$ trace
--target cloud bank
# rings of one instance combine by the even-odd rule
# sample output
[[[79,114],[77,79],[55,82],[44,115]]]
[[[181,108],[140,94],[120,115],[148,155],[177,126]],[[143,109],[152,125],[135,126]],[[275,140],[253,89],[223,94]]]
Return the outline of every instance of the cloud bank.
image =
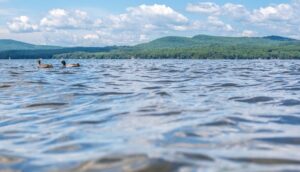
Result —
[[[300,19],[298,19],[300,14],[300,0],[294,0],[289,3],[274,4],[254,9],[249,9],[242,4],[229,3],[219,4],[211,2],[188,3],[182,13],[164,4],[141,5],[127,8],[123,13],[96,17],[91,15],[86,11],[78,9],[72,10],[58,8],[49,10],[46,15],[34,20],[28,16],[24,15],[15,17],[7,22],[7,29],[12,33],[33,34],[38,35],[43,38],[44,42],[52,44],[75,45],[79,44],[100,46],[101,45],[110,45],[135,44],[143,42],[159,37],[169,35],[188,35],[202,33],[236,36],[253,36],[262,35],[266,33],[271,33],[300,38]]]

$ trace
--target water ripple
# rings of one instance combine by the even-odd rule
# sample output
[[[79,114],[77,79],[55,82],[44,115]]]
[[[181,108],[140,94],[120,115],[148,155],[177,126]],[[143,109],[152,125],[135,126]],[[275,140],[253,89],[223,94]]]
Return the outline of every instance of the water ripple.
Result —
[[[274,100],[274,98],[265,96],[257,96],[259,97],[255,97],[247,99],[236,99],[236,101],[240,102],[249,103],[253,103],[268,102]]]
[[[58,60],[44,61],[55,65],[53,69],[38,69],[34,67],[35,60],[1,60],[0,67],[0,171],[46,172],[51,171],[192,171],[300,171],[300,139],[299,135],[300,127],[300,95],[299,61],[261,60],[97,60],[72,60],[81,64],[82,68],[61,68]]]

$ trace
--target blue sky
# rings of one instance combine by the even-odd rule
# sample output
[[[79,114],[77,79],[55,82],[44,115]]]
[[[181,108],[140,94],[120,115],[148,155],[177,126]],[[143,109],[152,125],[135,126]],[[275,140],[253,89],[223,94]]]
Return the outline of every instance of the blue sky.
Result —
[[[160,37],[173,35],[182,36],[190,36],[201,34],[233,36],[252,36],[281,35],[300,39],[300,0],[259,0],[255,1],[233,0],[218,0],[214,1],[204,0],[144,0],[140,1],[134,0],[121,1],[113,0],[46,0],[0,0],[0,39],[13,39],[38,44],[47,44],[69,46],[79,45],[88,46],[121,45],[127,44],[130,45],[148,41]]]

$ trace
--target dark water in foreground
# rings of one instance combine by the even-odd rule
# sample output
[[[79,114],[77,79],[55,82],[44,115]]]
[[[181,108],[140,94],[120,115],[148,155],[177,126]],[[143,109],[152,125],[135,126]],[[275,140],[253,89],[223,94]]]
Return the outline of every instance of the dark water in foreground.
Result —
[[[100,171],[230,171],[300,171],[300,61],[260,61],[160,60],[93,60],[79,61],[83,67],[74,69],[59,69],[59,61],[45,61],[58,65],[53,69],[38,70],[34,65],[35,61],[29,60],[7,61],[1,60],[0,68],[0,171]]]

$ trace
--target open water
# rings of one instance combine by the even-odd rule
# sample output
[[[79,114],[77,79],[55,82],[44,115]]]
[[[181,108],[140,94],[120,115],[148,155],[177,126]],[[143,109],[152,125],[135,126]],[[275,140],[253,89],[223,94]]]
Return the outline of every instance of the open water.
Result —
[[[163,171],[201,171],[210,172],[254,171],[283,172],[300,171],[300,61],[260,60],[112,60],[70,60],[66,62],[79,63],[83,66],[79,68],[61,68],[59,60],[47,60],[43,62],[55,64],[53,69],[37,69],[35,60],[0,60],[0,171],[23,171],[27,172],[54,171]]]

